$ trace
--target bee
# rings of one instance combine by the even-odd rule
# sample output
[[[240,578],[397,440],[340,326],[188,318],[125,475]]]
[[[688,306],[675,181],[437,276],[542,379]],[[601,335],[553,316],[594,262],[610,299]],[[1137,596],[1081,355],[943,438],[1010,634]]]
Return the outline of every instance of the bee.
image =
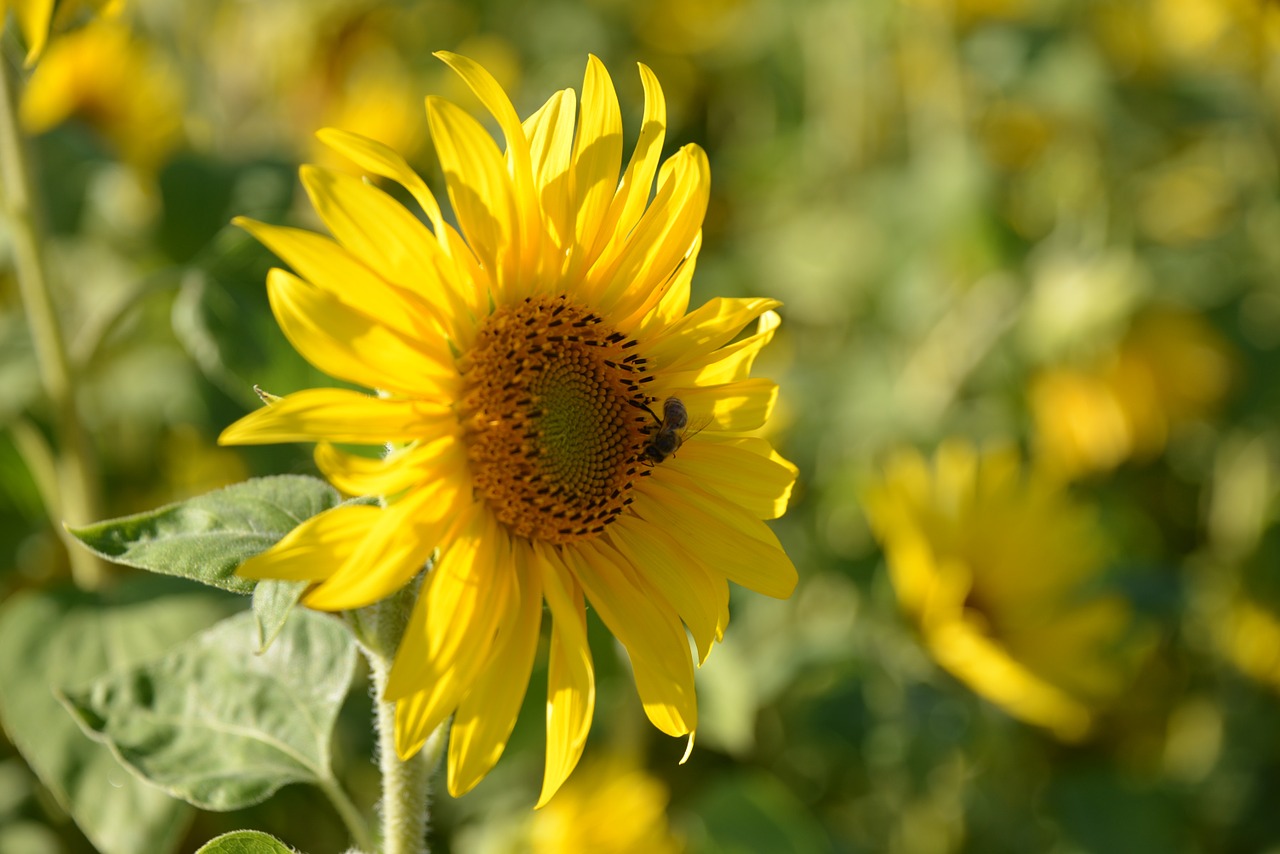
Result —
[[[675,453],[685,440],[684,432],[688,425],[688,413],[682,401],[675,397],[667,397],[663,404],[661,418],[646,406],[644,407],[658,423],[657,431],[651,434],[641,453],[641,459],[652,466],[662,462]]]

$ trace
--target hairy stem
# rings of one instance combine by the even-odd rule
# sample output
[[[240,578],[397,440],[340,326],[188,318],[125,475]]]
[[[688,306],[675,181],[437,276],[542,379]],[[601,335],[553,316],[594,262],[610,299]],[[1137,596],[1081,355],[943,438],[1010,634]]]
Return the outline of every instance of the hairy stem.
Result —
[[[382,783],[382,800],[380,806],[382,833],[381,854],[428,854],[427,831],[429,823],[430,781],[439,759],[439,731],[431,735],[420,751],[406,760],[401,760],[396,749],[395,720],[395,703],[383,701],[394,655],[416,592],[416,585],[410,584],[406,589],[367,610],[372,637],[364,648],[370,664],[378,743],[378,757]]]

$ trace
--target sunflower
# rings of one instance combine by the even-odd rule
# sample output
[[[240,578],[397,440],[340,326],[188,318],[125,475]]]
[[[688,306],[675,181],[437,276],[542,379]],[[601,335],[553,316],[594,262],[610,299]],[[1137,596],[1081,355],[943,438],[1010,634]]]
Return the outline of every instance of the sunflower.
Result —
[[[64,35],[50,45],[23,93],[19,115],[24,129],[31,134],[44,133],[75,117],[109,143],[122,160],[147,177],[155,176],[181,141],[184,95],[175,75],[155,49],[118,22],[101,21]]]
[[[316,442],[316,465],[336,487],[348,494],[384,496],[384,506],[341,506],[312,518],[239,570],[244,577],[311,581],[304,604],[322,610],[359,609],[393,593],[415,577],[434,554],[391,669],[383,699],[396,702],[396,751],[410,758],[451,714],[447,784],[455,797],[471,789],[491,769],[505,747],[528,684],[545,604],[550,617],[546,765],[540,806],[554,794],[581,756],[594,708],[594,676],[585,623],[587,602],[628,653],[642,704],[652,723],[668,735],[692,737],[698,723],[688,631],[701,664],[728,624],[728,580],[776,598],[791,595],[797,572],[763,519],[783,514],[797,470],[753,432],[768,420],[778,392],[772,381],[748,378],[753,361],[778,326],[775,300],[718,298],[688,312],[689,293],[709,191],[708,158],[697,145],[684,146],[658,167],[666,127],[663,95],[653,72],[640,65],[646,105],[636,147],[619,181],[622,151],[620,110],[611,78],[596,57],[588,60],[579,110],[572,90],[559,91],[523,123],[492,75],[464,56],[439,53],[492,114],[506,141],[505,154],[476,119],[452,103],[428,97],[426,113],[458,228],[449,224],[425,182],[391,148],[347,132],[321,130],[319,138],[370,175],[400,183],[422,208],[430,228],[383,191],[357,178],[307,165],[301,180],[332,237],[244,220],[237,221],[295,270],[273,269],[266,278],[271,304],[284,333],[304,357],[331,375],[378,392],[312,388],[286,396],[232,424],[222,443]],[[387,445],[388,453],[376,460],[342,451],[335,443]]]
[[[1043,371],[1033,379],[1029,396],[1036,429],[1036,450],[1043,465],[1070,479],[1115,468],[1128,459],[1150,457],[1162,452],[1174,431],[1214,414],[1229,393],[1236,360],[1227,341],[1198,313],[1171,307],[1155,307],[1140,315],[1113,351],[1084,368],[1060,367]]]
[[[1048,729],[1065,741],[1085,738],[1100,714],[1128,684],[1144,645],[1125,600],[1101,589],[1109,548],[1089,508],[1073,501],[1058,479],[1033,470],[1024,471],[1015,453],[1005,450],[980,453],[967,443],[952,440],[940,448],[931,467],[916,451],[901,451],[887,463],[882,477],[863,498],[872,526],[885,548],[891,581],[903,610],[918,624],[926,647],[942,667],[1017,718]]]
[[[53,0],[0,0],[0,27],[9,9],[13,10],[18,27],[28,48],[24,63],[28,67],[33,66],[40,57],[49,39],[51,27],[60,30],[75,16],[87,10],[110,18],[119,15],[124,0],[66,0],[58,4]]]
[[[588,760],[578,773],[544,809],[532,816],[529,827],[530,848],[534,854],[558,854],[575,851],[609,852],[613,854],[676,854],[684,849],[683,842],[671,830],[666,811],[670,796],[666,784],[643,769],[630,754],[613,754],[601,759]]]

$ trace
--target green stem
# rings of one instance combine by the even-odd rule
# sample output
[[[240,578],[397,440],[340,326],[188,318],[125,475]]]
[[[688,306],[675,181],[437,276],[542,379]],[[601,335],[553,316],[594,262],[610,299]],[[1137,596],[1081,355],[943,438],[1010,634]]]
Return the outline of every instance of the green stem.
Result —
[[[417,584],[410,584],[398,594],[384,600],[361,613],[366,633],[372,635],[363,647],[370,664],[378,743],[378,755],[383,794],[380,808],[382,831],[382,854],[428,854],[427,833],[429,822],[430,781],[439,759],[440,729],[432,734],[419,752],[404,762],[399,758],[396,748],[395,723],[395,703],[383,700],[395,652],[407,621],[409,612],[417,592]]]
[[[52,513],[59,513],[59,493],[57,485],[58,472],[56,459],[48,443],[37,427],[28,419],[20,417],[13,420],[8,426],[11,438],[15,448],[25,464],[44,506]]]
[[[374,852],[374,841],[368,825],[359,809],[336,781],[328,779],[319,781],[318,786],[334,806],[348,830],[357,848],[364,852]]]
[[[438,755],[438,733],[433,734],[420,752],[403,762],[397,754],[395,740],[395,703],[381,700],[390,670],[390,659],[379,656],[370,656],[378,742],[378,754],[383,796],[380,806],[382,833],[382,854],[428,854],[426,835],[429,823],[430,780]]]
[[[45,271],[43,252],[45,242],[34,208],[30,172],[16,110],[16,78],[6,58],[0,56],[0,178],[4,191],[4,204],[12,239],[16,274],[43,387],[51,405],[58,438],[57,476],[58,502],[47,508],[59,530],[63,521],[81,525],[100,518],[96,474],[91,448],[77,409],[74,380]],[[103,580],[105,565],[86,550],[74,548],[69,551],[72,572],[77,584],[86,589],[97,588]]]

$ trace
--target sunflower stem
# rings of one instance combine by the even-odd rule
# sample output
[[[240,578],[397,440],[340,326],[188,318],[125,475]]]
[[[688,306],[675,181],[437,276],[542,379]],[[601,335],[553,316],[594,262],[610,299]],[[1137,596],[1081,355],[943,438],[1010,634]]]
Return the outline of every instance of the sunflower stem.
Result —
[[[372,635],[363,647],[370,664],[377,733],[379,766],[382,782],[382,798],[380,806],[382,834],[381,854],[428,854],[427,833],[429,821],[430,781],[439,759],[440,731],[433,733],[418,752],[406,760],[401,760],[396,747],[395,720],[395,703],[383,700],[395,653],[417,590],[417,584],[410,584],[398,594],[382,601],[365,611],[368,633]]]
[[[67,546],[72,574],[82,590],[100,587],[105,575],[105,564],[86,550],[70,545],[70,538],[62,529],[62,520],[81,525],[100,518],[93,454],[78,411],[73,373],[46,273],[43,250],[46,244],[35,208],[30,169],[17,115],[17,80],[7,58],[0,55],[0,182],[3,186],[3,203],[11,234],[16,276],[43,388],[51,406],[58,440],[55,461],[56,501],[46,500],[46,510]]]

